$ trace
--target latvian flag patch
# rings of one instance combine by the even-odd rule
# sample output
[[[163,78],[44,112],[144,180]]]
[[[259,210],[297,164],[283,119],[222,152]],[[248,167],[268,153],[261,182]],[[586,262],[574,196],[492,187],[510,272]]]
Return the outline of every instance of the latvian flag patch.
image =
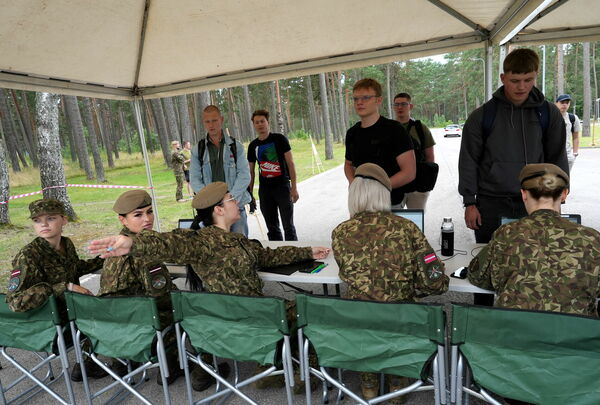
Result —
[[[425,264],[428,264],[437,260],[437,255],[436,257],[435,253],[431,253],[431,254],[425,256],[424,259]]]
[[[159,266],[155,268],[149,270],[150,275],[151,274],[161,271],[162,267]]]
[[[15,270],[12,270],[11,274],[11,278],[15,277],[19,277],[21,273],[22,272],[18,269],[13,269]]]

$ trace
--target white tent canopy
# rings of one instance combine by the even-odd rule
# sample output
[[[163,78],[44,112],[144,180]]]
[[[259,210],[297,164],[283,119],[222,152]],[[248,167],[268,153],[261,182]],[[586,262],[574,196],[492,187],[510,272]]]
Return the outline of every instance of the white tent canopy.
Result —
[[[212,89],[425,56],[501,43],[510,38],[516,43],[571,42],[600,39],[600,0],[377,0],[370,2],[354,0],[268,0],[256,1],[234,0],[100,0],[0,0],[0,87],[119,99],[163,97]]]

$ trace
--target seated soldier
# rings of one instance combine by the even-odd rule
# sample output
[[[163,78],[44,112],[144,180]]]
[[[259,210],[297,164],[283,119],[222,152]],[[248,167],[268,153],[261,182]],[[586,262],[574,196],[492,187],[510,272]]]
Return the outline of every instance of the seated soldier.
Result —
[[[332,246],[334,255],[339,267],[339,277],[348,284],[347,298],[380,301],[416,301],[417,297],[432,294],[441,294],[447,291],[449,280],[444,273],[445,266],[437,257],[423,234],[413,222],[391,213],[390,193],[392,189],[391,182],[385,171],[376,164],[368,163],[359,166],[356,170],[354,179],[349,188],[348,205],[351,218],[337,226],[332,233]],[[379,388],[378,375],[371,373],[361,373],[361,388],[364,399],[368,400],[377,396]],[[406,379],[388,375],[389,390],[394,391],[403,388],[409,384]],[[396,397],[387,403],[403,403],[403,397]]]
[[[600,294],[600,233],[593,229],[576,224],[560,216],[560,207],[568,195],[569,177],[562,169],[552,164],[528,164],[520,171],[521,194],[528,216],[517,221],[503,225],[494,233],[491,241],[469,264],[468,278],[471,283],[482,288],[495,291],[497,296],[495,305],[499,307],[559,312],[592,316],[596,316],[596,301]],[[508,403],[515,405],[527,403],[510,399]]]
[[[552,164],[529,164],[523,168],[520,174],[521,193],[528,215],[518,221],[503,225],[495,232],[491,241],[470,263],[468,274],[469,281],[476,286],[497,292],[495,305],[500,307],[550,311],[592,316],[596,316],[596,300],[600,294],[600,233],[593,229],[572,222],[560,216],[560,206],[568,195],[569,177],[563,170]]]
[[[250,296],[262,296],[262,282],[258,276],[257,271],[260,267],[282,265],[313,258],[317,259],[326,257],[330,249],[324,248],[296,247],[288,246],[275,249],[265,248],[256,240],[250,240],[240,233],[230,232],[231,226],[239,220],[240,216],[237,202],[228,191],[227,184],[222,182],[216,182],[208,185],[195,195],[191,205],[197,212],[193,227],[197,228],[200,221],[205,227],[195,230],[179,229],[165,233],[143,230],[135,236],[119,235],[93,241],[89,248],[91,252],[99,252],[105,257],[128,255],[138,259],[184,263],[190,263],[201,279],[204,287],[207,291]]]
[[[63,227],[68,223],[63,204],[59,201],[54,199],[40,199],[30,203],[29,208],[34,230],[37,236],[33,241],[21,249],[13,260],[6,301],[12,311],[23,312],[39,307],[52,295],[56,296],[62,321],[66,325],[68,321],[66,305],[63,293],[67,290],[92,295],[89,290],[79,285],[79,278],[84,275],[99,270],[102,266],[103,260],[98,257],[88,260],[80,260],[73,244],[69,238],[62,236]],[[102,378],[108,374],[90,360],[86,364],[88,371],[88,376],[92,378]],[[72,374],[76,374],[80,368],[78,362],[73,369]]]

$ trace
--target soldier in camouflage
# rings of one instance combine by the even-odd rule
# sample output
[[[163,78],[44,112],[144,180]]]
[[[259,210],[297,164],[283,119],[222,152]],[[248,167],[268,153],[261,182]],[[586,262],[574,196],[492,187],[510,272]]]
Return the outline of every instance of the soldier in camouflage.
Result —
[[[172,149],[171,162],[176,180],[177,184],[176,195],[176,200],[179,202],[183,201],[183,194],[182,192],[185,179],[184,170],[186,158],[180,151],[180,142],[175,140],[171,142]]]
[[[439,260],[423,234],[413,222],[391,214],[390,192],[392,188],[390,179],[382,168],[372,163],[366,163],[357,168],[354,179],[349,188],[348,204],[351,218],[337,226],[332,233],[332,246],[334,255],[339,267],[340,278],[348,284],[348,298],[378,301],[416,301],[418,297],[433,294],[441,294],[447,291],[449,280],[444,271],[444,264]],[[371,399],[378,395],[378,375],[371,373],[361,373],[361,389],[365,399]],[[390,391],[400,389],[409,384],[405,379],[388,375]],[[402,396],[387,402],[396,404],[402,402]]]
[[[518,221],[504,225],[495,232],[492,241],[470,262],[468,276],[470,283],[497,293],[496,306],[510,308],[550,311],[596,316],[596,300],[600,295],[600,233],[593,229],[576,224],[560,216],[560,206],[568,194],[569,177],[563,170],[553,164],[531,164],[524,167],[520,174],[521,194],[529,215]]]
[[[124,256],[105,259],[100,282],[100,290],[97,296],[128,296],[143,295],[155,297],[162,327],[166,327],[172,323],[172,308],[170,296],[170,292],[177,289],[172,282],[167,268],[159,261],[149,261],[141,257]],[[123,227],[120,234],[133,237],[144,229],[151,230],[154,223],[154,219],[151,196],[144,190],[131,190],[120,195],[113,206],[113,210],[118,214],[118,218]]]
[[[89,290],[79,285],[79,278],[84,275],[100,269],[103,263],[103,259],[97,258],[86,260],[80,260],[72,241],[68,238],[62,236],[62,228],[68,223],[63,205],[60,201],[52,199],[40,199],[32,202],[29,206],[30,214],[37,237],[30,243],[21,249],[13,260],[6,300],[11,310],[18,312],[23,312],[41,306],[52,293],[57,297],[62,320],[66,323],[67,319],[66,304],[64,298],[64,292],[68,290],[86,294],[92,294]]]
[[[159,260],[193,264],[207,291],[239,295],[262,296],[262,283],[256,271],[261,267],[282,265],[313,258],[317,259],[326,257],[329,249],[325,248],[295,247],[291,246],[281,247],[275,249],[265,248],[256,240],[250,240],[241,234],[230,232],[230,226],[239,219],[239,210],[236,201],[228,191],[225,182],[215,182],[204,188],[194,196],[192,207],[198,210],[197,220],[201,221],[206,227],[196,230],[179,229],[165,233],[144,230],[132,238],[122,235],[92,241],[89,247],[90,251],[102,253],[102,257],[129,255],[135,257],[143,257],[148,260]]]

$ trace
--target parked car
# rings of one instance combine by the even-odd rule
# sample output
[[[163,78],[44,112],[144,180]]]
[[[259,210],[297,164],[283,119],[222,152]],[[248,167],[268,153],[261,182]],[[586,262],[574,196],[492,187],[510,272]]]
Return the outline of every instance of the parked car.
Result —
[[[455,124],[450,124],[452,125],[447,125],[444,129],[444,137],[460,137],[462,133],[462,130],[460,126]]]

